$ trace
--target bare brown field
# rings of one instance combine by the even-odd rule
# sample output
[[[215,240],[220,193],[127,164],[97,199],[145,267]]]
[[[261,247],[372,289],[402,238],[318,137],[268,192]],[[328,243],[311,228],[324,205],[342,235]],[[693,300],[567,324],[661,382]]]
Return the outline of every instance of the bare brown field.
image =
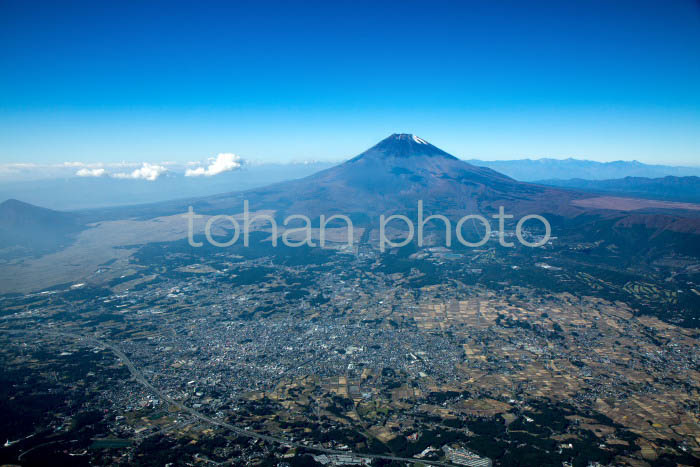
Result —
[[[685,210],[700,211],[700,204],[676,202],[631,198],[605,196],[573,200],[572,204],[580,207],[611,210],[626,211],[631,211],[650,208]]]

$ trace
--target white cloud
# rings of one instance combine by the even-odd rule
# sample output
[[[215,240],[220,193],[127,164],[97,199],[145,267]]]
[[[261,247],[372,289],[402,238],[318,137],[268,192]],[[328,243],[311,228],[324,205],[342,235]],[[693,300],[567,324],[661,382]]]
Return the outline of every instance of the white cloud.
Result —
[[[184,176],[213,176],[225,172],[238,169],[242,164],[242,159],[237,155],[230,153],[219,153],[216,158],[209,158],[209,164],[206,168],[201,166],[193,169],[187,169]]]
[[[105,175],[106,174],[105,169],[101,168],[90,169],[88,168],[83,168],[79,170],[78,170],[75,175],[81,177],[100,177]]]
[[[164,166],[150,163],[144,162],[141,168],[135,170],[130,173],[116,173],[112,175],[114,178],[129,179],[142,179],[150,181],[154,181],[162,174],[168,170]]]

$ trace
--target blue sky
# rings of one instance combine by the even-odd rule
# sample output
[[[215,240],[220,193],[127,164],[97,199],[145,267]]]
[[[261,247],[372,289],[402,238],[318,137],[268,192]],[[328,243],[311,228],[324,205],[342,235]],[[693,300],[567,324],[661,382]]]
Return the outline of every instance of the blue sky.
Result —
[[[408,2],[163,2],[143,1],[87,2],[32,2],[0,0],[0,162],[56,163],[75,160],[87,162],[201,160],[221,152],[232,152],[249,159],[277,161],[313,159],[338,160],[355,155],[392,132],[413,132],[459,157],[493,159],[532,157],[574,157],[598,160],[637,159],[645,162],[700,165],[700,4],[694,1]]]

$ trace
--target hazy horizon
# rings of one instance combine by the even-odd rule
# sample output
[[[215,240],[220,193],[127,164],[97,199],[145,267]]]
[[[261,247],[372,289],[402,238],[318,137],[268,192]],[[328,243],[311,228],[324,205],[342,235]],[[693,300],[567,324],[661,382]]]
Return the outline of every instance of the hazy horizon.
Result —
[[[27,181],[52,180],[57,179],[112,176],[112,178],[129,178],[127,177],[113,177],[113,175],[128,173],[147,164],[165,168],[158,176],[165,174],[184,175],[187,170],[195,166],[205,167],[217,158],[215,153],[212,157],[204,158],[198,161],[179,162],[166,160],[140,160],[134,159],[110,162],[77,160],[50,163],[22,162],[14,161],[0,164],[0,183],[19,183]],[[504,163],[524,161],[570,161],[587,162],[604,164],[619,163],[639,163],[650,166],[665,166],[679,168],[700,168],[700,162],[694,161],[687,164],[677,164],[662,162],[645,162],[638,159],[621,159],[599,160],[573,156],[531,156],[495,158],[484,158],[476,156],[467,157],[456,155],[459,159],[467,162]],[[361,151],[341,158],[296,159],[282,160],[248,159],[235,153],[231,153],[239,157],[243,167],[250,168],[277,166],[313,166],[317,165],[328,166],[342,163],[360,153]],[[98,175],[90,172],[80,174],[80,170],[101,170],[105,170]],[[229,170],[239,170],[240,166]]]
[[[33,164],[0,165],[0,200],[15,199],[35,205],[58,210],[76,210],[152,203],[187,198],[195,198],[249,190],[291,180],[316,176],[328,169],[340,167],[355,159],[357,155],[342,161],[292,161],[280,163],[250,161],[231,153],[222,153],[205,161],[184,164],[175,162],[148,163],[91,163],[71,162],[45,165]],[[672,196],[664,192],[665,176],[687,177],[671,183],[694,184],[700,173],[700,169],[689,166],[650,165],[634,161],[599,162],[572,158],[562,159],[547,158],[488,161],[456,158],[469,164],[486,167],[519,181],[556,185],[565,182],[607,180],[613,182],[630,177],[642,183],[655,183],[660,186],[647,193],[631,190],[638,196],[677,200],[696,200],[692,193],[678,187],[680,191]],[[412,134],[392,134],[361,153],[369,153],[397,138],[406,138],[426,144],[431,142]],[[618,190],[630,192],[629,187],[616,186]],[[578,188],[576,182],[568,188]]]

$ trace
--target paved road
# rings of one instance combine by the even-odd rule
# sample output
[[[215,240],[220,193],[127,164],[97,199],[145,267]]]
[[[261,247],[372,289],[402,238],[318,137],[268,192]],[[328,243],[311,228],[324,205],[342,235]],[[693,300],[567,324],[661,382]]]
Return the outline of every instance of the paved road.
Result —
[[[347,451],[330,449],[291,441],[281,438],[262,434],[240,428],[227,422],[210,417],[173,399],[156,387],[146,378],[121,349],[109,342],[92,337],[72,333],[50,330],[46,330],[43,334],[72,338],[111,350],[122,362],[127,368],[135,380],[163,400],[198,419],[229,430],[241,436],[257,439],[288,447],[294,447],[331,455],[342,455],[387,460],[410,462],[418,462],[426,465],[447,466],[454,466],[452,464],[415,458],[406,458],[387,455],[358,453]],[[35,333],[41,331],[22,331],[28,333]]]

